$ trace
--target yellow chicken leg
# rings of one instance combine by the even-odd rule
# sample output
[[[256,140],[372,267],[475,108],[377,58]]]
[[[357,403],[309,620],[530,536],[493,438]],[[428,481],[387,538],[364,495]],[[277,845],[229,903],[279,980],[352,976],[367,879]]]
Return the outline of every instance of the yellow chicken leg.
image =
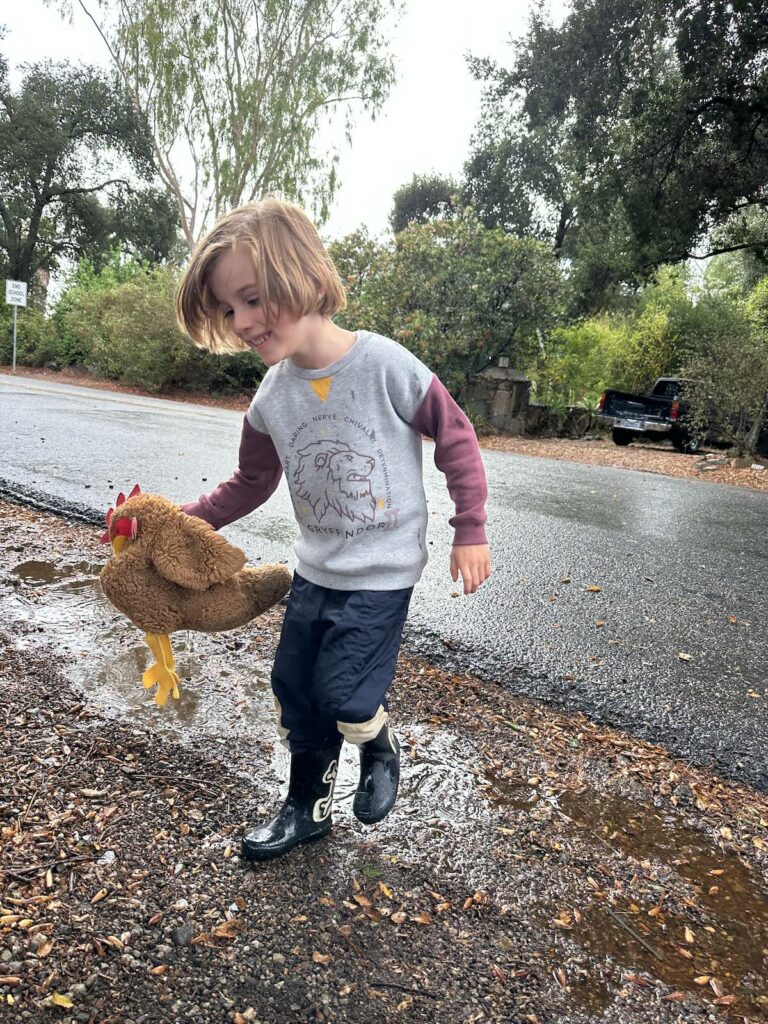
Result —
[[[157,661],[143,673],[142,680],[143,685],[147,690],[156,684],[158,688],[155,697],[156,704],[162,706],[166,704],[169,694],[173,695],[174,699],[179,699],[179,678],[175,671],[175,663],[168,635],[162,634],[146,633],[146,641]]]

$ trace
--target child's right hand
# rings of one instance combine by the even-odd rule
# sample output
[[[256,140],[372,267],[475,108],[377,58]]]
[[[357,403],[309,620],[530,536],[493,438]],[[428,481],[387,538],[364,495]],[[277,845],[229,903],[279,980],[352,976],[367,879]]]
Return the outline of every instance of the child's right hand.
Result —
[[[473,594],[491,574],[491,565],[489,548],[487,544],[478,545],[454,545],[451,552],[451,574],[453,581],[457,582],[459,574],[462,576],[464,595]]]

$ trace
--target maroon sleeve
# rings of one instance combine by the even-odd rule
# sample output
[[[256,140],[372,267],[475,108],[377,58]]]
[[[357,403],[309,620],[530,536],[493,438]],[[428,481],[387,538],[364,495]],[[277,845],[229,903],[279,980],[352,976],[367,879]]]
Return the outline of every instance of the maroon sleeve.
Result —
[[[448,489],[456,508],[456,514],[449,521],[455,530],[454,545],[486,544],[487,540],[484,525],[487,519],[485,508],[488,493],[484,469],[475,432],[470,422],[439,380],[434,374],[431,384],[411,422],[411,427],[435,440],[435,465],[446,477]]]
[[[203,495],[195,502],[190,502],[181,506],[182,510],[189,515],[201,518],[217,529],[243,517],[265,502],[278,486],[282,470],[280,460],[271,437],[267,434],[256,431],[245,418],[240,442],[238,468],[230,479],[221,483],[207,496]]]

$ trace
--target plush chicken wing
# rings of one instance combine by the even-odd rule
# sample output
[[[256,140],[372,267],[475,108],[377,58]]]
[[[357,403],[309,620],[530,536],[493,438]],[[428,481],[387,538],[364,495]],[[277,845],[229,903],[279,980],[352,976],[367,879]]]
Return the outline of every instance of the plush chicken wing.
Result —
[[[109,600],[146,634],[147,641],[156,661],[142,676],[145,688],[157,685],[156,702],[164,705],[170,693],[178,699],[178,678],[168,635],[181,628],[214,633],[242,626],[278,602],[290,587],[291,575],[285,564],[268,565],[257,568],[245,567],[246,556],[200,519],[186,515],[180,508],[161,496],[141,494],[137,485],[127,499],[118,495],[117,510],[110,509],[102,542],[112,544],[113,556],[101,570],[102,589]]]

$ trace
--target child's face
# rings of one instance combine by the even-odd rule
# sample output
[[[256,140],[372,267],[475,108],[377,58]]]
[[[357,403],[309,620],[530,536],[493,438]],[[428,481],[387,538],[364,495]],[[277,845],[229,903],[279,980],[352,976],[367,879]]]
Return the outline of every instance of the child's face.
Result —
[[[272,310],[271,325],[267,330],[266,310],[262,306],[250,253],[243,246],[221,253],[212,266],[209,276],[210,287],[232,331],[270,367],[288,357],[296,356],[300,359],[309,349],[315,321],[321,320],[317,314],[297,318],[288,311]]]

